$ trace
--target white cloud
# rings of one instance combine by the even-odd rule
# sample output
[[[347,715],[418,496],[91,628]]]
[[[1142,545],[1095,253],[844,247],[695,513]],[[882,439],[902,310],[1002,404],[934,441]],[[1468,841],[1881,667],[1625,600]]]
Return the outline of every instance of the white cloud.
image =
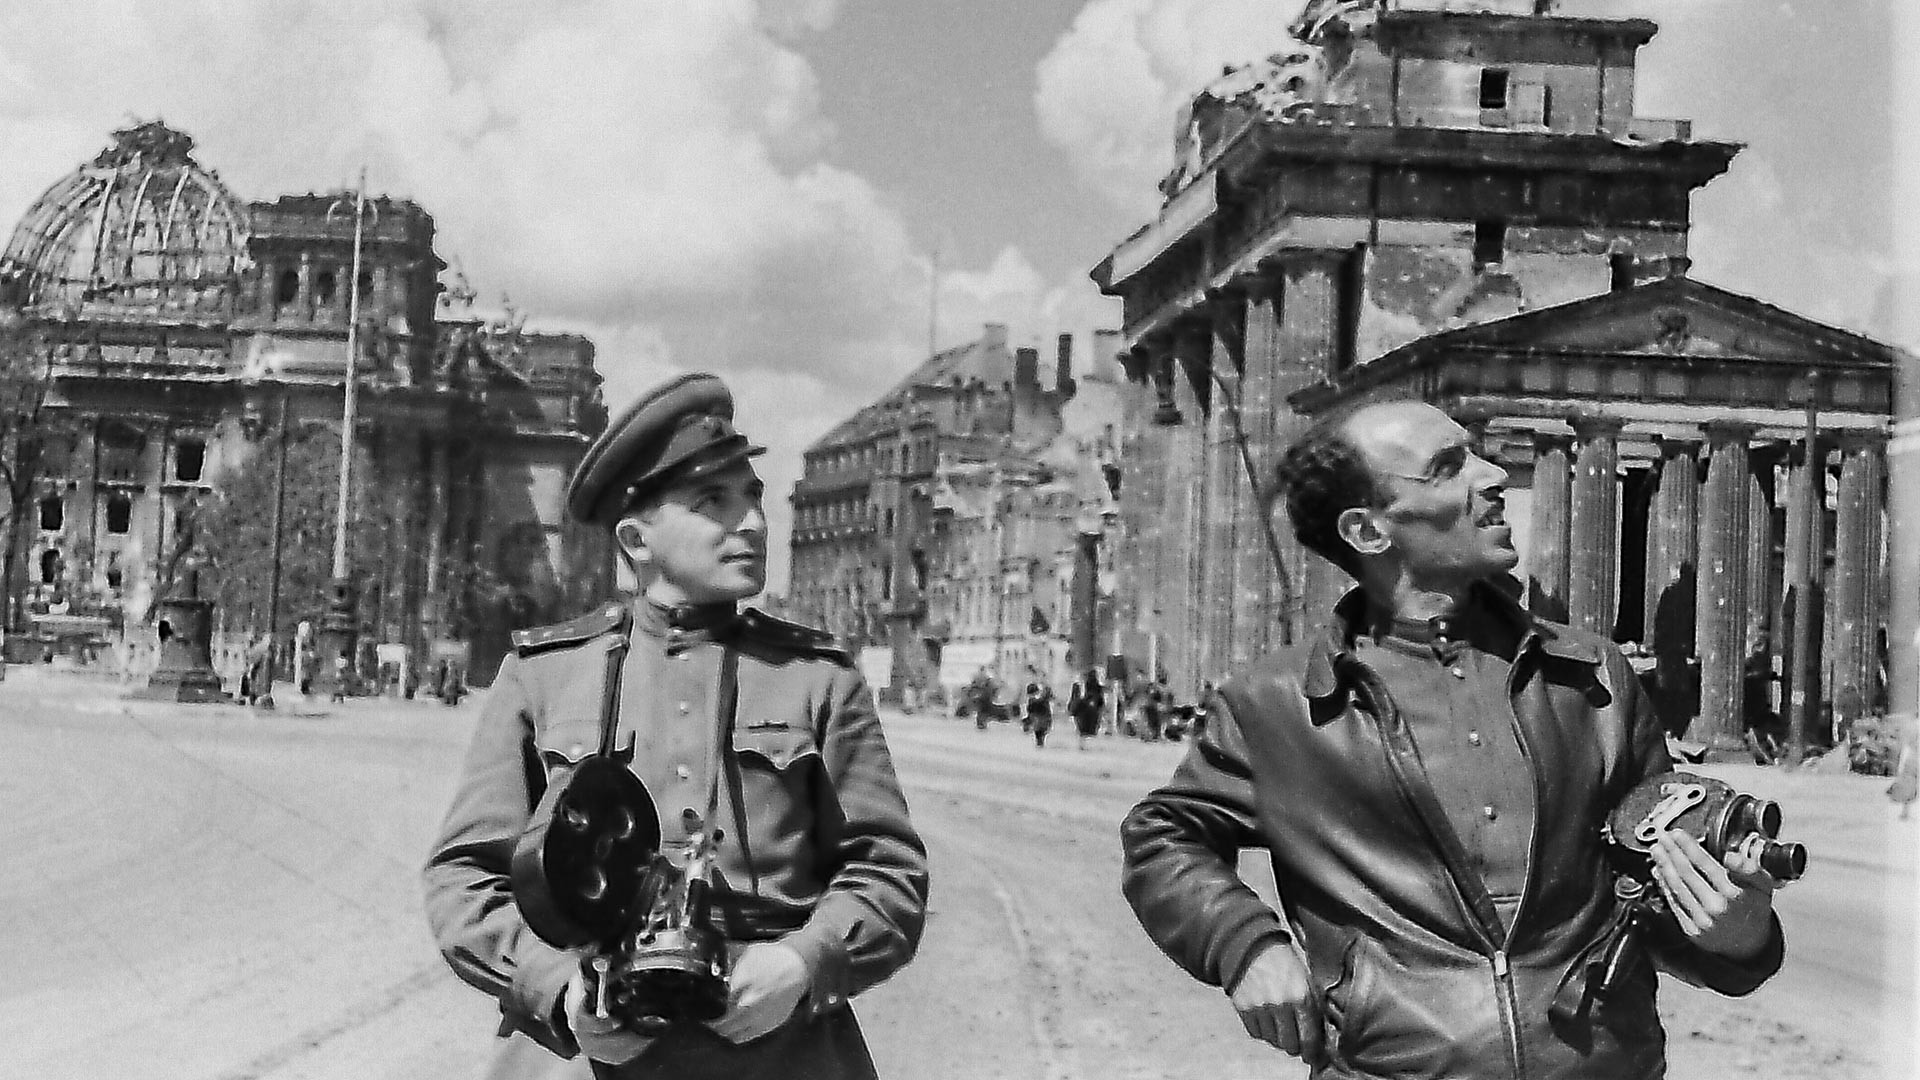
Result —
[[[622,1],[288,0],[239,6],[217,0],[83,0],[0,6],[0,142],[10,153],[0,177],[0,220],[14,220],[41,191],[106,144],[111,128],[158,116],[198,140],[197,156],[245,199],[343,187],[364,164],[372,189],[415,199],[437,218],[440,248],[490,303],[503,292],[539,326],[591,335],[614,407],[680,370],[707,369],[727,375],[741,401],[742,422],[771,449],[763,465],[783,565],[787,493],[803,446],[924,356],[929,260],[913,246],[902,213],[861,177],[823,161],[831,130],[811,67],[788,42],[829,29],[840,0],[705,0],[677,5]],[[1024,325],[1070,307],[1015,253],[986,270],[947,279],[967,319]]]
[[[1081,181],[1125,210],[1145,217],[1160,204],[1155,184],[1171,168],[1174,119],[1179,108],[1226,66],[1246,64],[1280,49],[1289,41],[1287,27],[1302,6],[1297,0],[1091,0],[1039,65],[1035,104],[1044,136],[1067,152]]]

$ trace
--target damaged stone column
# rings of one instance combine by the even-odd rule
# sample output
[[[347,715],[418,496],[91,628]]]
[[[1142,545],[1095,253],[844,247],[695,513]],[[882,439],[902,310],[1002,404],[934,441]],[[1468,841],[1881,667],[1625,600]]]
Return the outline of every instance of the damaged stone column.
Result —
[[[1701,501],[1699,548],[1700,562],[1696,616],[1696,647],[1700,662],[1700,713],[1692,731],[1693,737],[1721,749],[1741,746],[1744,738],[1744,670],[1746,658],[1748,525],[1751,482],[1748,444],[1754,429],[1750,425],[1716,421],[1706,426],[1709,459],[1707,480]]]
[[[1871,710],[1879,695],[1879,635],[1886,593],[1881,580],[1883,523],[1882,502],[1886,478],[1883,443],[1873,436],[1851,435],[1841,440],[1841,470],[1836,496],[1837,515],[1831,595],[1831,649],[1829,682],[1836,735],[1843,735],[1845,726]]]
[[[1803,712],[1797,717],[1787,716],[1810,741],[1824,738],[1820,726],[1821,679],[1824,669],[1821,658],[1826,606],[1824,577],[1826,540],[1825,510],[1828,446],[1816,439],[1811,466],[1803,443],[1792,448],[1789,459],[1790,482],[1794,497],[1788,499],[1783,577],[1787,593],[1782,603],[1780,630],[1783,643],[1795,640],[1794,623],[1804,613],[1811,621],[1804,641],[1814,656],[1804,669],[1811,675],[1803,697]],[[1783,712],[1791,714],[1797,666],[1789,648],[1781,690]],[[1812,468],[1812,503],[1804,497],[1807,469]],[[1796,585],[1802,578],[1803,566],[1810,586],[1804,598]],[[1814,517],[1812,530],[1805,530],[1803,518]],[[1812,536],[1812,552],[1802,540],[1807,534]]]
[[[1643,637],[1657,653],[1665,650],[1687,657],[1693,654],[1694,591],[1697,572],[1698,459],[1699,445],[1694,441],[1660,439],[1657,487],[1650,516]]]
[[[1611,639],[1617,614],[1615,595],[1618,572],[1617,516],[1618,512],[1618,436],[1623,424],[1617,420],[1605,418],[1584,418],[1575,422],[1574,455],[1569,525],[1567,598],[1571,625]]]
[[[1534,434],[1534,461],[1530,533],[1531,543],[1528,590],[1528,606],[1537,615],[1555,621],[1567,619],[1569,572],[1568,556],[1571,440],[1562,434]]]

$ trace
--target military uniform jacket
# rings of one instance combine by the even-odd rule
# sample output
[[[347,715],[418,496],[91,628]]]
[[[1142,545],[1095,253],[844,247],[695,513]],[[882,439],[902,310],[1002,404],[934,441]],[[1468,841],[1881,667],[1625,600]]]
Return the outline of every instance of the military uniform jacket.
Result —
[[[486,701],[450,812],[425,868],[426,913],[445,958],[461,978],[500,999],[503,1035],[517,1029],[563,1057],[578,1051],[559,1011],[563,992],[581,957],[552,947],[531,934],[513,901],[509,877],[513,850],[550,778],[599,748],[608,652],[626,637],[616,746],[634,745],[631,767],[655,797],[665,844],[689,835],[688,809],[704,813],[712,781],[708,767],[723,651],[736,650],[738,697],[731,738],[734,767],[722,779],[719,824],[726,834],[716,861],[731,902],[733,936],[743,940],[781,940],[801,954],[812,976],[811,993],[781,1031],[736,1049],[713,1037],[689,1050],[726,1075],[760,1075],[734,1052],[777,1042],[788,1070],[806,1059],[819,1063],[810,1076],[871,1074],[846,1000],[888,977],[912,957],[923,929],[928,886],[925,850],[909,819],[870,694],[860,675],[826,635],[751,611],[703,629],[676,627],[658,610],[642,602],[632,616],[617,603],[568,624],[519,633]],[[682,1064],[652,1061],[661,1076],[691,1074]],[[619,1075],[646,1075],[652,1050]]]

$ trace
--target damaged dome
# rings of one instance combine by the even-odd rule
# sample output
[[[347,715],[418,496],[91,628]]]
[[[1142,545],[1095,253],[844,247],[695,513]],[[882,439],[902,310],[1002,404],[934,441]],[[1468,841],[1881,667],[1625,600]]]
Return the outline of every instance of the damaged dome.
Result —
[[[113,145],[48,189],[23,216],[0,259],[0,275],[9,301],[38,315],[59,318],[156,318],[195,321],[219,320],[231,314],[243,267],[247,228],[246,209],[215,176],[192,160],[193,139],[155,120],[115,133]]]

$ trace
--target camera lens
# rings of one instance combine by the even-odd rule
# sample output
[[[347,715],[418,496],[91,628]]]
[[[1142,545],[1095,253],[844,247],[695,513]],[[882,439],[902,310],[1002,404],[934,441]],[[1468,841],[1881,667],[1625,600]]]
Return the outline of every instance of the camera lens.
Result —
[[[1757,819],[1758,830],[1770,839],[1777,838],[1783,821],[1781,809],[1777,803],[1770,800],[1758,800],[1755,807]]]
[[[1797,880],[1804,874],[1807,864],[1807,850],[1801,843],[1770,841],[1766,843],[1760,858],[1762,869],[1781,882]]]

